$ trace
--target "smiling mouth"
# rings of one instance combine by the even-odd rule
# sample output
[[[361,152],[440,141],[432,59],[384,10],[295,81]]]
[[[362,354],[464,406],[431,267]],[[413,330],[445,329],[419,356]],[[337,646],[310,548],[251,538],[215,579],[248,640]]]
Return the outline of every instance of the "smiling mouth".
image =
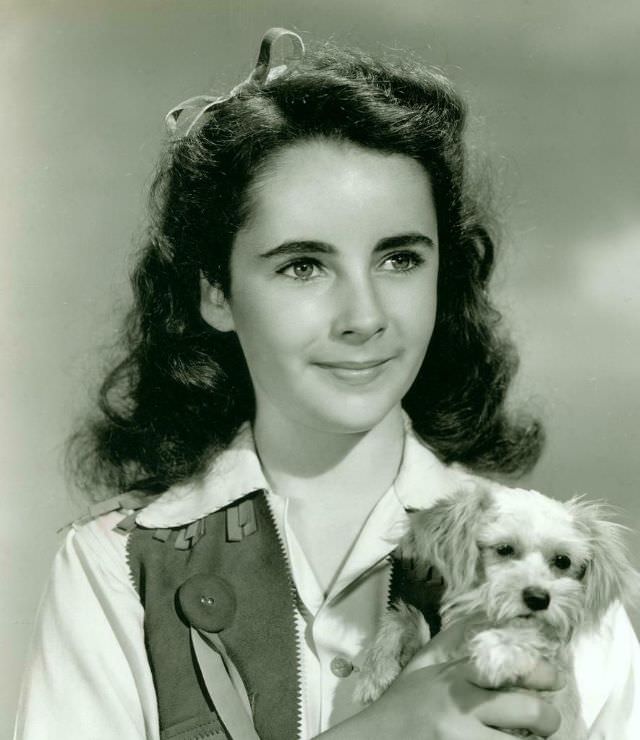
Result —
[[[355,385],[367,383],[375,379],[385,371],[387,365],[392,358],[361,363],[352,362],[334,363],[316,363],[317,366],[329,372],[333,376],[341,381],[345,381],[351,385]]]
[[[385,359],[366,361],[368,362],[350,362],[328,363],[315,363],[322,367],[326,367],[332,369],[338,369],[353,370],[357,371],[364,370],[379,366],[389,361],[392,358],[385,358]]]

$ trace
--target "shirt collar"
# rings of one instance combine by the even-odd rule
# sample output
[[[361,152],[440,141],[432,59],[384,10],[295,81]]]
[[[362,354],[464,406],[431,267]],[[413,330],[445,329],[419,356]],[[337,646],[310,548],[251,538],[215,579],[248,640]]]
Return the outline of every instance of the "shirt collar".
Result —
[[[136,523],[147,528],[165,528],[180,527],[202,518],[228,505],[254,491],[269,488],[256,451],[251,424],[246,421],[240,428],[230,445],[216,457],[209,469],[200,477],[172,487],[138,513]],[[440,498],[451,493],[460,483],[461,472],[455,468],[444,465],[416,434],[407,413],[403,411],[405,424],[405,441],[402,461],[393,488],[400,503],[404,509],[427,508]]]
[[[208,470],[201,476],[172,487],[142,510],[136,517],[136,522],[143,527],[152,528],[166,528],[183,526],[229,505],[252,491],[269,488],[255,448],[251,425],[246,421],[240,428],[229,446],[215,458]]]
[[[328,598],[337,597],[346,587],[393,551],[409,526],[408,510],[430,508],[439,498],[452,495],[460,486],[462,480],[467,474],[460,469],[444,465],[416,434],[412,427],[410,419],[405,413],[405,437],[401,464],[394,483],[378,502],[369,515],[342,569],[331,588]]]

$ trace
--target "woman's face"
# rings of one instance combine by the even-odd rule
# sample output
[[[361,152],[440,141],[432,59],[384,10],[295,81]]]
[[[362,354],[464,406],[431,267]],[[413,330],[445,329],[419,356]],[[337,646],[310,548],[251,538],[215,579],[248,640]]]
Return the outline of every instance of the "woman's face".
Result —
[[[361,432],[371,429],[399,404],[413,382],[427,350],[435,321],[438,262],[437,221],[429,179],[421,164],[404,155],[387,154],[336,141],[322,140],[294,144],[276,153],[251,189],[251,217],[235,238],[230,261],[231,286],[228,299],[213,288],[203,291],[203,318],[218,329],[236,331],[255,388],[256,414],[265,416],[273,414],[312,429],[333,432]]]

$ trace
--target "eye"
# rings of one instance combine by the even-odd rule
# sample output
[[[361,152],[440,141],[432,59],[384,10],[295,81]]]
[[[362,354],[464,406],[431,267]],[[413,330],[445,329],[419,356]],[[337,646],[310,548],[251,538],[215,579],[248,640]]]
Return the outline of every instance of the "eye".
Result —
[[[515,550],[513,546],[509,544],[501,544],[496,547],[496,553],[501,557],[507,558],[512,556],[515,554]]]
[[[414,269],[424,263],[424,258],[416,252],[408,251],[394,253],[386,257],[383,264],[391,263],[390,271],[399,272],[408,272]]]
[[[299,281],[307,281],[314,277],[315,277],[313,270],[320,267],[320,264],[317,260],[309,258],[302,258],[290,262],[276,271],[281,274]]]
[[[571,566],[571,559],[567,555],[563,554],[559,554],[553,557],[552,564],[560,570],[568,570]]]

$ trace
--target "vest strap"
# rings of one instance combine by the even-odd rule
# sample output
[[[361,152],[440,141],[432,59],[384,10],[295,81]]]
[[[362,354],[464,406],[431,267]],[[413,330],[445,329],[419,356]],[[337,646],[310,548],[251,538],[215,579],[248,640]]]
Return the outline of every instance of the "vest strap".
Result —
[[[230,659],[219,637],[214,633],[200,632],[191,626],[190,631],[192,644],[201,674],[210,696],[215,697],[217,713],[233,740],[259,740],[253,724],[250,702],[240,675]]]

